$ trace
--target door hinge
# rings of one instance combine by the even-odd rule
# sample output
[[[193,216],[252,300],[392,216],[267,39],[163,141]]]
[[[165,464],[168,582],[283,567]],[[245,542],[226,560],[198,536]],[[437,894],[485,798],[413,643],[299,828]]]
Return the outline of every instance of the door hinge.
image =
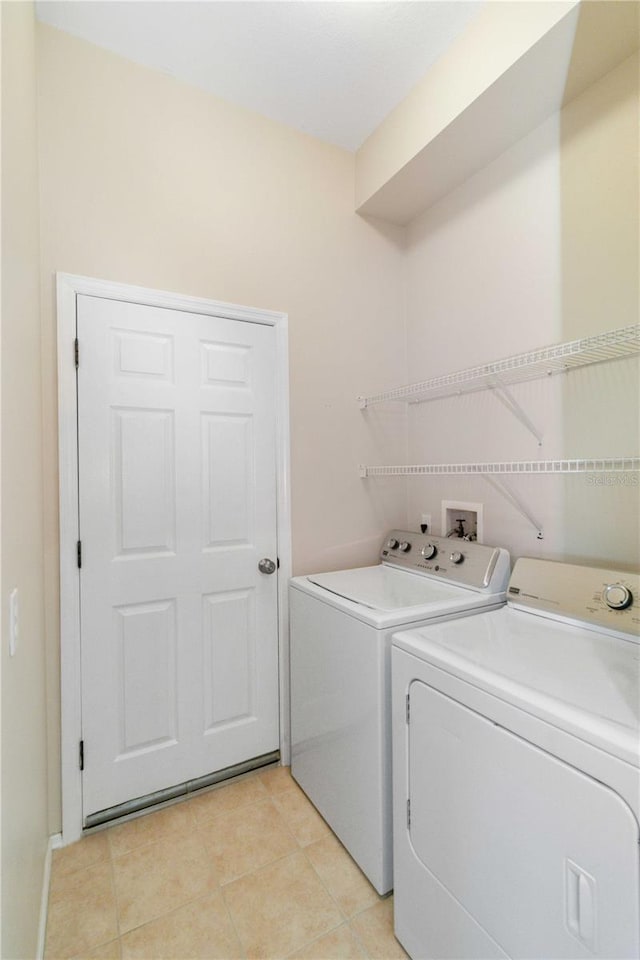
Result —
[[[79,366],[79,341],[77,337],[74,341],[74,359],[76,370]]]
[[[410,696],[408,693],[406,696],[406,723],[409,724],[410,722]]]
[[[276,559],[276,564],[278,570],[280,567],[280,560],[278,556]]]
[[[84,740],[80,740],[79,745],[79,765],[80,771],[84,771]]]
[[[407,828],[409,829],[411,825],[411,803],[410,799],[407,799]]]
[[[80,539],[77,542],[77,567],[80,569],[82,565],[82,545]]]

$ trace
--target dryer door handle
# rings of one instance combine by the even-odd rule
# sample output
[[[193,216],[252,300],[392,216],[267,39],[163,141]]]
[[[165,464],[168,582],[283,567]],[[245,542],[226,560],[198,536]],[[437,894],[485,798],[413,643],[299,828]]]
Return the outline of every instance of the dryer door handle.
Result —
[[[595,879],[571,860],[566,860],[566,907],[567,913],[566,920],[568,929],[576,938],[590,949],[594,948],[595,932]]]

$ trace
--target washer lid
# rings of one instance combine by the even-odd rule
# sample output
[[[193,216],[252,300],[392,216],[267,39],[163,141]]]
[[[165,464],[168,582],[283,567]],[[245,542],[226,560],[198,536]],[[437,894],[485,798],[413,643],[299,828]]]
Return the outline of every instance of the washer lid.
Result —
[[[470,591],[463,587],[456,587],[380,564],[375,566],[308,576],[310,582],[336,595],[376,610],[390,611],[428,604],[445,602],[469,597]]]
[[[640,766],[640,648],[636,643],[600,632],[505,607],[478,616],[428,626],[394,635],[393,644],[412,654],[636,766]]]
[[[504,602],[505,594],[480,593],[465,587],[458,587],[382,564],[374,566],[294,578],[291,582],[292,586],[321,599],[356,617],[381,629],[421,620],[455,615],[456,613]]]

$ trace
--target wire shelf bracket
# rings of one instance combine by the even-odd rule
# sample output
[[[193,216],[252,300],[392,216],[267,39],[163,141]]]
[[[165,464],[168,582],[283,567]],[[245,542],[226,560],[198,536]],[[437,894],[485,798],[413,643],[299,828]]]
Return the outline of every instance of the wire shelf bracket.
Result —
[[[542,540],[544,538],[542,526],[539,522],[528,510],[521,500],[503,482],[488,474],[484,474],[484,479],[487,483],[506,499],[516,511],[530,523],[537,530],[537,539]]]
[[[518,402],[516,401],[508,387],[497,382],[493,385],[489,385],[489,388],[492,392],[503,404],[506,408],[537,440],[538,446],[542,446],[542,435],[526,414]]]

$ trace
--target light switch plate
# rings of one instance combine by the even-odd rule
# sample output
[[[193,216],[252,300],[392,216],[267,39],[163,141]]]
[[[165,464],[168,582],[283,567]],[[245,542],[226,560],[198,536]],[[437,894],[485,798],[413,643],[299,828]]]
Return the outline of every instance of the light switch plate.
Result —
[[[9,652],[10,656],[14,656],[16,651],[19,630],[18,607],[18,588],[14,587],[10,594],[9,601]]]

